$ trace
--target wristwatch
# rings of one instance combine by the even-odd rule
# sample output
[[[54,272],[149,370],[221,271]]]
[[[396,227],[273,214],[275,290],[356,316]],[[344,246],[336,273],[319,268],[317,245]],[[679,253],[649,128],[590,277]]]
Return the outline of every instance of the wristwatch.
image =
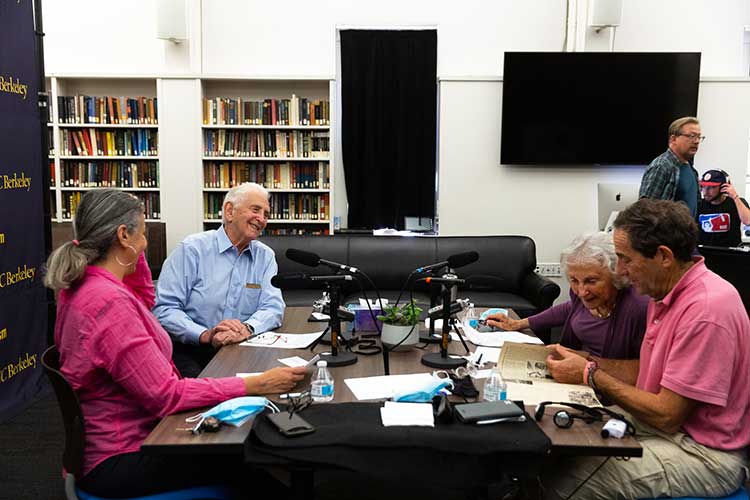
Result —
[[[252,335],[254,334],[254,330],[252,326],[251,325],[247,323],[243,323],[246,328],[248,331],[250,335]]]

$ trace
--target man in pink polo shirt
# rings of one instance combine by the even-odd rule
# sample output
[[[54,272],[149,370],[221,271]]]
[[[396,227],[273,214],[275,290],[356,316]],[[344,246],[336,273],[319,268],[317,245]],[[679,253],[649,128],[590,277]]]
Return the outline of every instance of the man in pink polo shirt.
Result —
[[[547,364],[556,381],[586,384],[631,414],[637,429],[637,438],[643,448],[643,458],[625,461],[585,458],[569,461],[545,481],[545,498],[565,498],[577,488],[576,499],[602,498],[719,497],[732,493],[740,487],[747,475],[747,449],[750,439],[748,420],[750,393],[746,388],[750,367],[750,322],[735,288],[705,267],[702,257],[691,255],[697,243],[698,228],[685,205],[669,201],[642,199],[621,213],[615,221],[614,244],[618,256],[617,273],[630,280],[640,293],[651,296],[640,360],[586,359],[560,346],[551,346]]]

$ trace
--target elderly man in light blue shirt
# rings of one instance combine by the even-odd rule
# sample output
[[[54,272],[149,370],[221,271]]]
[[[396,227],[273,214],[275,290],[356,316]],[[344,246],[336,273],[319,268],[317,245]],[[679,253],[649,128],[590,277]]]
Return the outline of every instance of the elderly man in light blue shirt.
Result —
[[[278,270],[273,250],[257,240],[266,225],[270,210],[269,195],[265,188],[255,183],[245,183],[229,190],[223,204],[223,224],[221,228],[189,236],[166,259],[158,281],[156,304],[153,311],[159,321],[172,338],[174,346],[173,360],[183,376],[196,377],[211,359],[216,349],[229,344],[241,342],[254,333],[261,333],[281,326],[285,304],[280,290],[269,283]]]

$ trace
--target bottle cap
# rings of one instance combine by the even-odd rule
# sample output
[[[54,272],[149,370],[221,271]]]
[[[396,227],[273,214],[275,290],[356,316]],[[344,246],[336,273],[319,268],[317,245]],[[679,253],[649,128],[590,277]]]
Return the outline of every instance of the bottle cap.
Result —
[[[323,360],[321,360],[317,362],[317,367],[321,368],[323,367],[327,367],[327,361]]]

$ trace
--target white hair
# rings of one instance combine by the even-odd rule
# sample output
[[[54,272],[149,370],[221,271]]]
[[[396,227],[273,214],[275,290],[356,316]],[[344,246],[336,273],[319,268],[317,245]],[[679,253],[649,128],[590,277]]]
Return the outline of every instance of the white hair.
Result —
[[[235,206],[248,196],[251,194],[256,193],[264,196],[266,200],[270,200],[270,194],[264,186],[253,182],[246,182],[230,189],[226,195],[222,204],[222,218],[223,224],[227,223],[225,211],[226,213],[225,207],[228,202]]]
[[[617,275],[615,268],[617,262],[617,258],[611,233],[599,232],[582,234],[575,238],[568,247],[561,252],[560,262],[563,275],[567,275],[567,270],[569,265],[598,265],[608,270],[612,276],[613,284],[618,290],[629,286],[628,281],[624,278]]]

